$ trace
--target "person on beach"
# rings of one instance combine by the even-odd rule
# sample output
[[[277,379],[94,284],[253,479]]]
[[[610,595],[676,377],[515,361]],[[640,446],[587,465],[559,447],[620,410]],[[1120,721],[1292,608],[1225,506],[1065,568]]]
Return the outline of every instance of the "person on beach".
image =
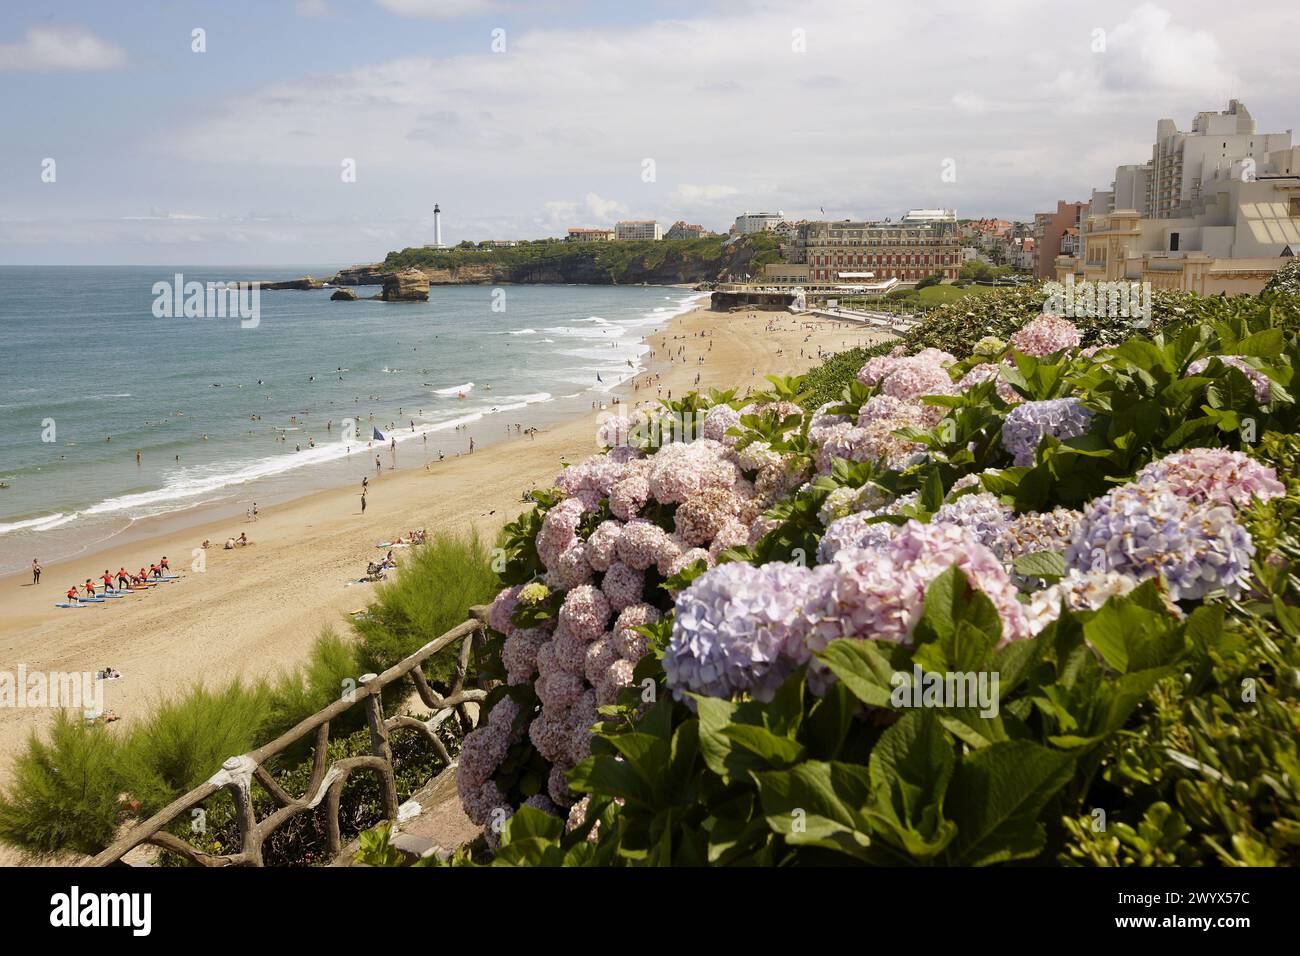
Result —
[[[120,567],[116,575],[118,588],[121,589],[126,589],[131,583],[129,576],[123,567]]]
[[[241,533],[236,543],[240,546],[246,546],[250,543],[247,538],[246,533],[242,532]]]
[[[78,599],[78,589],[74,584],[68,591],[66,595],[67,601],[70,603],[76,603]]]
[[[114,581],[113,576],[108,569],[106,569],[101,577],[105,591],[111,591],[114,587]]]
[[[37,585],[39,584],[42,567],[41,566],[38,559],[34,558],[32,564],[33,585]]]
[[[142,583],[148,581],[148,575],[146,569],[142,566],[139,570],[137,578]]]
[[[375,459],[375,463],[376,471],[377,475],[381,473],[382,467],[380,456],[376,454]]]
[[[91,579],[87,578],[83,586],[86,593],[87,598],[91,599],[95,598],[96,594],[94,586]]]
[[[363,489],[361,496],[361,513],[364,515],[367,505],[367,498],[366,491]]]
[[[159,564],[160,570],[165,573],[169,571],[169,566],[167,557],[165,555],[161,557]]]
[[[149,574],[150,578],[157,579],[161,577],[161,571],[156,563],[151,563],[149,567]]]
[[[472,436],[469,441],[469,452],[471,455],[474,451],[475,443]]]

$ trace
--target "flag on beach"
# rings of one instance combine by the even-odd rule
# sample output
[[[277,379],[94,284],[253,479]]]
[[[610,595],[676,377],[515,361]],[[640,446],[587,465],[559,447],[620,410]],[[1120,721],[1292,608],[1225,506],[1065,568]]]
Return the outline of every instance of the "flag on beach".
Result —
[[[372,440],[382,441],[384,440],[384,436],[377,427],[372,426],[373,433]]]

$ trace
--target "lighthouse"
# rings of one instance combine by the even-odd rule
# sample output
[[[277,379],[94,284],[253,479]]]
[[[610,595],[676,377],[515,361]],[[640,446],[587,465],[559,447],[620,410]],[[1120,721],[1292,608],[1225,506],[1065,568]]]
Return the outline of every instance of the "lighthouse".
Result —
[[[439,205],[435,202],[434,215],[434,246],[441,249],[443,245],[441,230],[441,215]]]

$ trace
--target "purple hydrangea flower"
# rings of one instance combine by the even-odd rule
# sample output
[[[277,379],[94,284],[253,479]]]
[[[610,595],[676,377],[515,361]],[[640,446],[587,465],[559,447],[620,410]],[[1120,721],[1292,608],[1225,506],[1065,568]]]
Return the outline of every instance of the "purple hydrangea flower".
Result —
[[[1093,413],[1076,398],[1063,398],[1041,401],[1025,402],[1011,410],[1004,421],[1002,433],[1002,446],[1013,455],[1017,466],[1032,465],[1036,451],[1043,437],[1049,435],[1062,440],[1086,434],[1091,424]]]
[[[1197,502],[1181,497],[1164,485],[1132,483],[1115,489],[1086,506],[1082,521],[1066,552],[1066,564],[1081,571],[1116,571],[1142,580],[1163,574],[1173,600],[1198,599],[1220,588],[1230,596],[1238,595],[1247,576],[1255,548],[1248,532],[1237,522],[1232,507]]]
[[[805,604],[813,574],[806,568],[778,561],[758,567],[735,561],[708,570],[677,596],[672,636],[663,661],[668,684],[679,699],[685,699],[687,691],[726,699],[737,693],[748,693],[758,700],[769,700],[792,671],[807,658]]]

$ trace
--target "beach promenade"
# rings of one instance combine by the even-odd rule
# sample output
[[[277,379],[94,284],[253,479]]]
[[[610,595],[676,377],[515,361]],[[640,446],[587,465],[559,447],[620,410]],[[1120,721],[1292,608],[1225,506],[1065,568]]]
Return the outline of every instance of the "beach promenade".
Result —
[[[106,686],[105,706],[127,722],[151,711],[156,702],[200,680],[216,685],[237,676],[270,677],[301,662],[323,626],[347,631],[347,613],[369,604],[374,585],[351,584],[383,553],[374,546],[410,529],[466,531],[475,526],[488,539],[525,508],[524,491],[549,486],[564,465],[597,452],[595,410],[574,420],[498,441],[469,455],[371,476],[366,512],[361,514],[359,487],[321,491],[263,511],[255,524],[234,518],[142,538],[45,568],[40,585],[32,587],[28,573],[0,579],[0,660],[35,671],[87,672],[111,666],[124,676]],[[624,403],[681,396],[695,388],[764,388],[764,374],[797,374],[816,364],[819,349],[829,352],[882,340],[889,334],[844,322],[771,313],[725,315],[701,309],[682,315],[647,340],[655,352],[638,390],[624,384],[618,393]],[[75,610],[53,608],[71,581],[97,576],[105,568],[147,566],[165,553],[184,580],[147,593]],[[42,730],[52,719],[52,709],[0,709],[0,784],[9,778],[11,761],[32,731]],[[190,572],[191,553],[205,539],[212,541],[203,573]],[[223,541],[246,531],[252,546],[223,551]]]

